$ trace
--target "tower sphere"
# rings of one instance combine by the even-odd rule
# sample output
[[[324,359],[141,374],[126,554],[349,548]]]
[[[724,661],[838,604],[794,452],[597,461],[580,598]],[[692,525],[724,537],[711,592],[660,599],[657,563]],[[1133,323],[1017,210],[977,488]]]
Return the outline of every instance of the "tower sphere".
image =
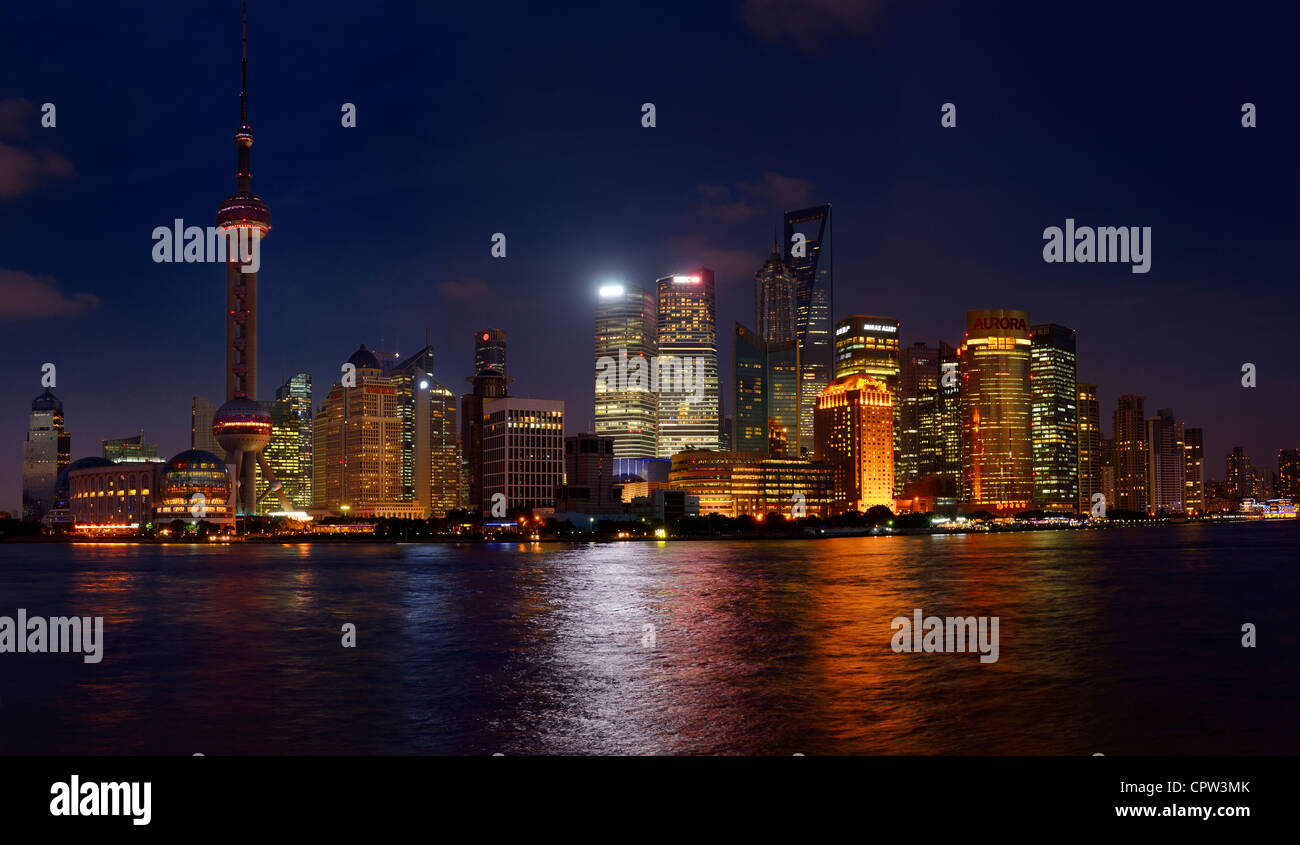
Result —
[[[256,453],[270,441],[272,425],[271,416],[260,404],[246,397],[237,396],[223,404],[214,415],[213,433],[219,443],[229,452]]]

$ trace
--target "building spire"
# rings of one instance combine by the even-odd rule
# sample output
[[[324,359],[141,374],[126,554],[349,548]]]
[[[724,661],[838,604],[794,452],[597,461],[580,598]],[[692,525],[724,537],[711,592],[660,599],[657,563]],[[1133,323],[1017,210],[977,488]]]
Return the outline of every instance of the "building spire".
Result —
[[[247,109],[247,5],[244,1],[242,8],[242,46],[241,69],[241,127],[247,128],[248,124]]]

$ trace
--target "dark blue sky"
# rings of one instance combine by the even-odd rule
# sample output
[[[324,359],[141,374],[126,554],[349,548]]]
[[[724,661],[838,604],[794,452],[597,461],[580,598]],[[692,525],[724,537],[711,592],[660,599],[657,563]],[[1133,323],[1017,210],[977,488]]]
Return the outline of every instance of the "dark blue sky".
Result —
[[[491,326],[509,331],[515,394],[566,400],[569,430],[587,429],[591,411],[591,311],[596,283],[615,279],[649,284],[660,274],[706,263],[717,270],[724,373],[733,319],[752,323],[752,279],[783,209],[827,201],[834,203],[836,316],[862,311],[900,317],[905,341],[960,341],[967,308],[1026,308],[1035,322],[1061,322],[1079,331],[1080,380],[1100,383],[1105,431],[1117,396],[1130,391],[1204,429],[1210,476],[1222,477],[1222,455],[1237,443],[1271,466],[1278,448],[1300,446],[1293,332],[1297,324],[1295,249],[1298,131],[1293,13],[1254,5],[984,3],[738,0],[734,2],[446,7],[389,3],[253,3],[250,10],[250,86],[254,187],[274,213],[261,271],[261,394],[270,395],[283,372],[311,371],[320,397],[358,343],[414,352],[429,325],[440,378],[459,392],[470,369],[472,329]],[[144,431],[168,455],[187,446],[190,396],[223,399],[223,268],[202,264],[153,264],[151,230],[176,218],[205,227],[234,184],[239,58],[238,3],[49,4],[9,4],[0,14],[0,325],[6,363],[0,375],[7,408],[0,421],[0,509],[18,508],[22,435],[43,362],[55,361],[75,457],[98,453],[100,439]],[[1045,265],[1041,231],[1068,218],[1094,225],[1153,227],[1152,272],[1137,276],[1124,265]],[[37,105],[56,104],[57,128],[40,128]],[[958,128],[939,127],[941,103],[957,104]],[[508,235],[508,258],[490,258],[491,233]],[[1259,387],[1240,388],[1240,366],[1257,363]],[[1258,128],[1240,127],[1241,103],[1258,106]],[[358,127],[340,127],[341,103],[357,104]],[[642,129],[640,105],[655,102],[659,126]]]

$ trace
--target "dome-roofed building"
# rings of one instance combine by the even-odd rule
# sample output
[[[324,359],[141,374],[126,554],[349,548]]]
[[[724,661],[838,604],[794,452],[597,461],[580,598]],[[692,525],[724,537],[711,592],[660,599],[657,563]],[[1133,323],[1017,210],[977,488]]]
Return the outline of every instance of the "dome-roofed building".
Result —
[[[61,505],[54,511],[53,523],[71,524],[75,531],[96,534],[135,533],[154,520],[154,508],[160,486],[161,464],[156,462],[133,462],[119,463],[100,457],[86,457],[72,463],[59,478],[56,496]]]
[[[190,449],[175,455],[161,469],[159,502],[155,514],[155,522],[164,525],[178,519],[191,523],[205,521],[224,526],[233,526],[235,521],[231,501],[232,486],[225,462],[209,452],[197,449]]]
[[[348,359],[348,363],[354,365],[358,370],[365,369],[382,370],[382,367],[376,355],[362,343],[358,350]]]

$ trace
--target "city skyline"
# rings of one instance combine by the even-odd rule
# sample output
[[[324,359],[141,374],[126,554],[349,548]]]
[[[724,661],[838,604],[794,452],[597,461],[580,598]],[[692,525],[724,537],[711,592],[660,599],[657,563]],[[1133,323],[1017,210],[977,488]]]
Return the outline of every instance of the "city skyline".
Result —
[[[1293,309],[1271,302],[1268,277],[1284,278],[1285,213],[1268,198],[1285,192],[1287,172],[1277,170],[1291,117],[1268,105],[1268,60],[1246,56],[1235,87],[1210,81],[1219,98],[1177,103],[1185,132],[1174,139],[1145,126],[1175,107],[1155,102],[1136,128],[1146,168],[1187,167],[1190,149],[1237,157],[1232,179],[1212,186],[1242,205],[1245,222],[1222,219],[1229,256],[1207,255],[1196,214],[1125,191],[1122,204],[1081,183],[1086,168],[1059,190],[1041,187],[1026,201],[1026,181],[977,182],[974,171],[990,160],[963,144],[1002,120],[1001,143],[1018,133],[1064,139],[1079,116],[1046,108],[1046,128],[1007,111],[1015,95],[959,85],[957,93],[869,98],[852,127],[886,125],[889,144],[920,142],[883,198],[864,188],[883,174],[855,157],[834,144],[824,158],[779,156],[780,141],[753,143],[731,163],[698,150],[679,122],[702,118],[676,71],[655,84],[676,94],[632,96],[622,105],[592,96],[588,121],[628,159],[654,154],[650,172],[687,170],[686,180],[666,178],[639,214],[621,200],[588,214],[535,176],[517,199],[499,193],[518,166],[481,166],[445,196],[446,212],[375,223],[348,216],[374,191],[407,209],[428,203],[411,186],[329,165],[405,141],[384,117],[398,111],[429,127],[420,99],[391,95],[374,102],[324,83],[316,90],[315,121],[292,91],[290,56],[302,49],[282,12],[254,3],[250,52],[257,67],[259,189],[277,208],[277,232],[264,251],[260,365],[267,374],[311,373],[317,409],[338,373],[338,350],[369,342],[382,352],[410,354],[429,326],[440,380],[457,388],[471,370],[467,322],[510,332],[520,396],[563,399],[567,434],[591,430],[590,322],[598,285],[609,280],[649,286],[666,272],[705,265],[717,271],[717,326],[751,320],[753,275],[769,254],[771,226],[789,211],[828,201],[836,208],[835,317],[856,313],[892,315],[901,321],[901,341],[960,344],[961,314],[990,305],[1027,310],[1037,321],[1066,323],[1079,334],[1079,380],[1098,384],[1103,430],[1120,394],[1136,394],[1206,432],[1207,478],[1219,478],[1224,454],[1240,444],[1258,466],[1294,444],[1280,421],[1295,416],[1296,377],[1282,366]],[[209,264],[153,264],[148,231],[178,218],[206,224],[216,191],[228,189],[228,122],[233,93],[230,47],[239,30],[233,5],[204,19],[211,30],[189,36],[160,18],[131,23],[168,33],[157,41],[196,73],[183,82],[109,78],[103,104],[79,100],[69,76],[33,45],[15,44],[22,71],[0,99],[22,96],[33,106],[5,110],[2,141],[19,150],[46,150],[69,161],[73,174],[25,183],[3,195],[5,328],[19,352],[3,381],[13,399],[0,424],[6,442],[20,442],[45,361],[55,363],[73,459],[98,454],[99,442],[146,429],[167,456],[187,448],[191,396],[220,397],[220,271]],[[1123,267],[1069,267],[1042,263],[1040,230],[1069,216],[1154,225],[1154,269],[1140,278]],[[98,153],[114,124],[155,125],[145,116],[165,102],[176,108],[144,159],[128,148],[120,164]],[[752,61],[776,57],[800,67],[817,64],[794,45],[767,42],[734,20],[727,49]],[[988,225],[968,204],[976,184],[997,208],[1023,202],[1013,224]],[[15,457],[0,464],[0,509],[18,513],[21,462]],[[562,159],[578,138],[542,110],[542,148]],[[62,316],[20,316],[13,290],[41,276],[31,301]],[[1233,112],[1248,98],[1266,110],[1256,135],[1240,128]],[[67,249],[69,231],[49,221],[99,218],[78,249]],[[613,166],[635,187],[646,173],[594,150],[589,165]],[[1221,314],[1246,311],[1251,320],[1202,344]],[[1067,142],[1097,153],[1120,174],[1128,147],[1096,148],[1075,138]],[[929,206],[895,196],[901,185],[928,176]],[[940,134],[938,105],[956,100],[962,118],[951,136]],[[439,184],[446,162],[417,157],[418,184]],[[1105,140],[1124,128],[1125,110],[1108,108],[1096,127]],[[355,251],[337,250],[336,214],[316,205],[338,205]],[[35,106],[48,99],[60,107],[58,126],[43,130]],[[658,103],[658,126],[642,129],[638,109],[645,98]],[[356,99],[358,128],[338,126],[338,106]],[[773,73],[753,85],[786,98],[792,90]],[[1259,387],[1240,387],[1240,365],[1259,366]],[[507,259],[490,258],[491,234],[509,237]],[[489,110],[469,111],[483,133],[499,127]],[[39,32],[40,10],[21,10],[22,30]],[[851,65],[846,45],[831,43],[828,61]],[[732,372],[729,344],[719,342],[719,373]],[[888,43],[863,60],[893,61]],[[730,416],[732,387],[724,378],[720,395]],[[599,196],[595,184],[579,180],[581,197]],[[107,16],[98,22],[109,34],[122,24]],[[1259,290],[1235,283],[1244,275],[1260,280]],[[118,366],[104,366],[107,349],[119,356]],[[447,105],[431,92],[428,112]],[[573,257],[578,230],[587,250]],[[317,178],[326,165],[336,186]],[[916,25],[903,15],[892,31]]]

